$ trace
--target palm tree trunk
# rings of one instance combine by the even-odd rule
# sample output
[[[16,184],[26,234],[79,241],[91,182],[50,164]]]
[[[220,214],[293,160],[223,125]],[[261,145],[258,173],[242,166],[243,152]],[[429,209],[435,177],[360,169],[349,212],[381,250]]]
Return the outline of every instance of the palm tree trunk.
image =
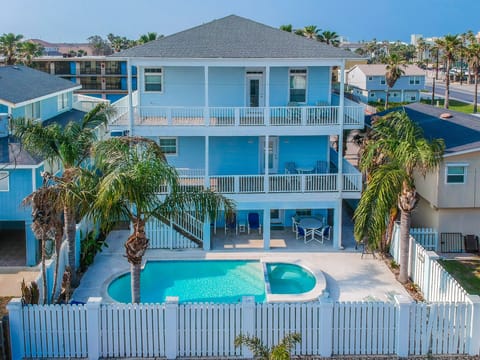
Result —
[[[51,296],[51,304],[55,303],[55,297],[58,280],[59,259],[60,248],[61,246],[63,234],[59,237],[56,236],[55,241],[55,248],[56,260],[54,274],[54,278]]]
[[[479,68],[475,69],[474,82],[475,83],[474,90],[474,98],[473,113],[477,113],[477,109],[478,93],[478,74]]]
[[[398,281],[405,284],[408,280],[408,271],[409,249],[409,240],[410,236],[409,232],[411,219],[410,213],[406,211],[401,211],[400,234],[400,271]]]
[[[389,94],[389,90],[387,87],[386,91],[385,106],[385,110],[389,109],[388,108],[388,100]]]
[[[48,303],[47,284],[46,266],[45,264],[46,258],[45,239],[43,236],[41,240],[41,257],[42,277],[43,297],[42,301],[44,305]]]
[[[69,265],[71,269],[71,278],[72,284],[76,285],[76,255],[75,251],[76,247],[76,225],[75,210],[68,206],[64,206],[64,212],[65,232],[69,247],[68,258]]]
[[[445,95],[444,104],[444,108],[447,109],[449,108],[449,95],[450,77],[450,73],[449,75],[450,67],[450,61],[451,60],[447,59],[446,72]]]
[[[131,264],[131,290],[132,302],[135,303],[139,303],[140,301],[140,280],[141,264]]]

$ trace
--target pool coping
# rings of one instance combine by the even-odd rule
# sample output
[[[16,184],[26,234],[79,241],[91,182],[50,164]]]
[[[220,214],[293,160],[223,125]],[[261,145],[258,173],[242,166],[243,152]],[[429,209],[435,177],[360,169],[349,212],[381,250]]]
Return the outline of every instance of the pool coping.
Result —
[[[261,257],[258,259],[237,259],[235,260],[254,261],[259,261],[262,267],[265,286],[265,303],[284,302],[305,302],[317,300],[322,297],[327,298],[328,296],[326,289],[327,284],[325,276],[321,270],[311,270],[314,268],[309,262],[302,259],[280,258]],[[270,286],[267,273],[265,267],[266,263],[278,263],[293,264],[302,267],[310,272],[315,278],[316,282],[314,288],[308,292],[299,294],[270,294]],[[108,286],[113,280],[119,277],[130,273],[130,270],[123,270],[111,275],[105,280],[101,286],[101,295],[104,303],[120,303],[108,295]],[[142,271],[148,261],[177,261],[179,260],[159,259],[145,259],[141,267]],[[199,259],[182,259],[184,261],[201,260]],[[204,259],[204,261],[212,261],[212,259]]]
[[[302,259],[282,258],[277,258],[273,259],[266,257],[268,258],[260,258],[263,267],[266,287],[266,303],[285,302],[306,302],[318,300],[320,298],[328,298],[328,293],[326,290],[327,284],[325,276],[321,270],[312,270],[314,267],[309,262]],[[314,288],[308,292],[297,294],[271,294],[270,290],[270,286],[266,269],[266,263],[276,263],[293,264],[301,267],[309,271],[315,278],[316,282]]]

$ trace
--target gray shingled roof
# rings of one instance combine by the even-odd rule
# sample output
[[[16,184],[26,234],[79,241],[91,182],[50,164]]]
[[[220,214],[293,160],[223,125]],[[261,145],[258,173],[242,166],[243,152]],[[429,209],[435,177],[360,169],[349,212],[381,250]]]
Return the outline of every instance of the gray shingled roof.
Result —
[[[80,86],[67,80],[24,66],[5,66],[0,68],[0,101],[4,101],[9,103],[16,104],[31,100],[50,94],[65,90],[74,89]]]
[[[138,46],[125,50],[110,56],[117,57],[150,57],[173,58],[227,58],[231,59],[246,58],[261,58],[326,59],[361,58],[355,53],[312,40],[250,20],[233,15],[223,18]]]
[[[422,127],[424,135],[427,139],[440,138],[444,139],[445,145],[445,155],[472,150],[480,150],[480,118],[467,114],[419,103],[413,103],[403,107],[410,118]],[[438,116],[447,112],[451,114],[453,118],[447,119],[442,119]],[[399,110],[399,108],[376,114],[380,116],[392,111]],[[370,125],[370,116],[366,121]]]

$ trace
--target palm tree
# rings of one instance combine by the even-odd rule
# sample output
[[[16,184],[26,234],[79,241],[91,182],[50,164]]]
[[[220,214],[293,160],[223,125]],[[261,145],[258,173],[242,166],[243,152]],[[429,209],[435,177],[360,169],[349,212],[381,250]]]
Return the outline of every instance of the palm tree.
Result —
[[[209,218],[214,219],[219,209],[225,209],[228,213],[233,207],[233,202],[211,191],[201,191],[181,192],[178,185],[178,175],[175,169],[168,164],[158,144],[150,139],[133,137],[110,138],[98,143],[94,149],[96,170],[105,175],[100,180],[95,191],[96,196],[89,213],[96,219],[101,219],[101,224],[108,224],[116,221],[129,219],[133,226],[133,231],[125,244],[127,261],[131,264],[132,294],[132,301],[136,303],[140,302],[140,273],[143,256],[148,246],[149,241],[145,232],[145,226],[149,219],[155,217],[162,221],[169,219],[175,214],[181,214],[188,211],[193,211],[196,217],[205,221]],[[159,187],[165,184],[171,191],[163,198],[158,195]]]
[[[336,32],[326,30],[324,31],[318,35],[318,40],[327,44],[328,45],[332,45],[338,47],[340,43],[339,36]]]
[[[44,48],[42,45],[30,41],[26,41],[22,43],[21,42],[20,51],[22,62],[26,65],[31,67],[32,63],[33,58],[41,56],[43,54]]]
[[[393,88],[398,79],[405,73],[402,67],[406,67],[396,54],[392,54],[385,60],[387,61],[385,77],[387,86],[385,104],[385,109],[388,109],[389,91],[392,87]]]
[[[262,342],[259,338],[252,336],[245,335],[241,334],[235,338],[234,344],[237,347],[244,345],[251,350],[253,354],[255,359],[262,360],[288,360],[291,358],[290,355],[291,350],[295,345],[301,341],[301,335],[298,333],[292,333],[287,335],[281,340],[279,344],[274,346],[270,349],[265,345]]]
[[[456,54],[460,48],[462,43],[460,38],[456,35],[452,35],[448,34],[443,38],[435,41],[439,49],[443,52],[443,56],[446,62],[446,74],[445,93],[444,108],[448,109],[449,105],[450,83],[450,70]]]
[[[24,35],[16,35],[12,33],[4,33],[0,38],[0,51],[5,57],[5,61],[6,65],[13,65],[17,62],[17,58],[19,51],[20,45]]]
[[[23,205],[30,205],[32,208],[32,217],[33,219],[31,227],[35,237],[40,241],[41,257],[41,263],[43,295],[43,305],[49,302],[47,291],[47,280],[45,264],[46,256],[46,241],[54,238],[57,257],[59,248],[63,237],[63,226],[61,218],[62,207],[59,201],[60,192],[58,186],[48,184],[48,175],[43,172],[43,185],[23,200]],[[54,274],[54,282],[50,302],[54,302],[55,291],[57,286],[58,270],[59,261],[57,259]]]
[[[316,27],[318,26],[312,25],[308,25],[310,26],[306,26],[301,30],[303,36],[310,39],[317,39],[320,31],[322,30]]]
[[[162,35],[158,36],[156,32],[149,32],[146,34],[141,35],[137,42],[140,44],[144,44],[148,42],[153,41],[161,37],[162,37]]]
[[[474,85],[475,83],[474,90],[473,113],[477,113],[478,91],[478,74],[480,70],[480,43],[477,41],[471,42],[467,48],[466,55],[467,61],[469,65],[469,73],[473,72],[474,76]]]
[[[387,220],[391,210],[396,204],[400,211],[400,268],[399,281],[405,283],[408,279],[409,234],[410,228],[411,213],[418,201],[415,185],[415,174],[425,175],[437,168],[441,161],[444,148],[443,139],[434,139],[429,141],[424,138],[422,129],[416,124],[411,121],[406,113],[402,112],[394,112],[379,118],[372,122],[372,134],[371,139],[366,145],[361,158],[360,166],[363,171],[368,170],[368,182],[355,213],[355,228],[354,232],[357,242],[367,238],[370,245],[377,246],[386,229]]]
[[[293,32],[293,28],[291,24],[283,24],[285,25],[280,25],[279,29],[287,32],[291,32],[289,33]]]
[[[13,133],[21,142],[27,151],[42,158],[51,163],[60,163],[64,172],[60,177],[55,179],[62,187],[62,199],[66,238],[69,245],[69,264],[75,281],[75,239],[77,214],[78,199],[73,199],[70,195],[70,187],[76,180],[76,169],[80,168],[90,156],[90,148],[96,139],[95,128],[102,124],[106,124],[108,115],[111,113],[111,109],[103,103],[96,106],[93,110],[86,114],[81,122],[70,121],[64,128],[55,123],[44,127],[41,122],[35,122],[21,118],[14,120]]]

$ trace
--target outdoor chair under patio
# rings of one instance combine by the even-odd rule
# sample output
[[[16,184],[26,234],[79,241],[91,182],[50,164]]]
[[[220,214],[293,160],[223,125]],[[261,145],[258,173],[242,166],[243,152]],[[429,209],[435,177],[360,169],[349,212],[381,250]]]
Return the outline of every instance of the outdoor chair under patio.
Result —
[[[330,239],[331,230],[331,226],[327,225],[322,228],[323,229],[317,230],[315,230],[315,235],[316,235],[320,237],[320,242],[323,243],[325,239],[326,240],[329,241]]]
[[[307,230],[301,227],[302,226],[297,226],[296,237],[297,241],[299,239],[303,239],[304,243],[306,244],[313,240],[314,240],[313,233],[314,230]]]
[[[261,233],[261,226],[260,222],[259,215],[258,213],[249,213],[248,216],[248,234],[250,234],[250,232],[253,228],[253,230],[258,229],[260,235]]]
[[[234,213],[227,215],[225,221],[225,233],[226,235],[228,231],[234,231],[237,236],[238,234],[238,229],[237,225],[236,214]]]

